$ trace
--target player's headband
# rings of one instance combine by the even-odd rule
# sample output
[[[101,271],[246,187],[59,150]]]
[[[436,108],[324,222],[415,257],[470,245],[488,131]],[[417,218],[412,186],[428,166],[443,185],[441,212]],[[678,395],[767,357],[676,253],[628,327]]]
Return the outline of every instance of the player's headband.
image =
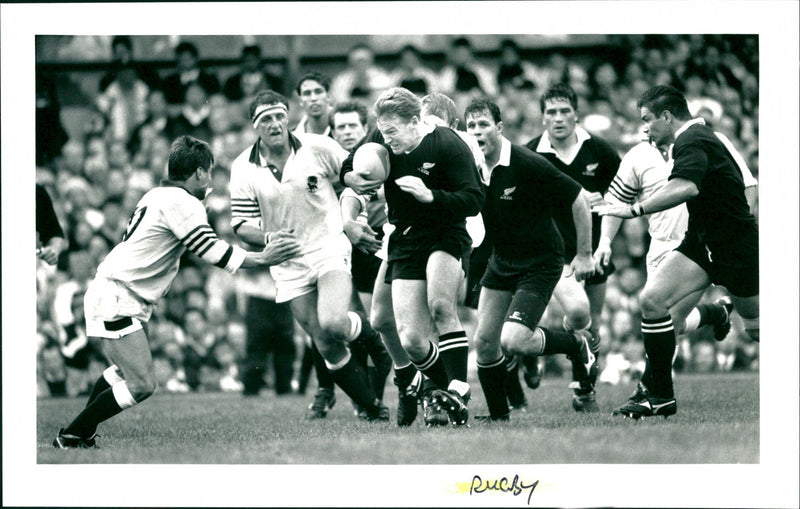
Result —
[[[253,116],[253,126],[255,127],[262,116],[269,113],[276,113],[281,112],[288,115],[288,110],[287,106],[282,103],[277,103],[275,104],[271,104],[259,105],[256,109]]]

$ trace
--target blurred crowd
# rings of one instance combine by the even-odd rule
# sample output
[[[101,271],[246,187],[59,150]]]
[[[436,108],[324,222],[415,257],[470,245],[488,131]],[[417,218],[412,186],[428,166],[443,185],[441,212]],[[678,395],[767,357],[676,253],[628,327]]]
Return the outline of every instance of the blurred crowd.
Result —
[[[83,329],[82,295],[98,264],[123,235],[130,215],[141,196],[164,177],[170,141],[183,133],[208,141],[215,155],[213,190],[206,201],[211,224],[226,241],[237,242],[230,229],[229,170],[232,159],[256,140],[246,112],[250,97],[261,88],[282,90],[292,101],[290,128],[299,122],[302,113],[292,84],[264,64],[259,46],[243,46],[236,69],[204,67],[196,46],[186,41],[176,44],[174,68],[156,70],[134,59],[133,38],[122,36],[112,39],[113,64],[98,84],[82,126],[68,130],[61,123],[57,76],[37,72],[37,180],[49,193],[70,245],[54,267],[40,261],[37,270],[37,322],[39,394],[70,395],[85,393],[106,365],[97,346],[90,343]],[[746,160],[754,176],[758,175],[758,52],[757,37],[729,35],[612,36],[614,51],[568,56],[556,49],[543,58],[531,58],[511,39],[504,40],[490,58],[476,53],[468,37],[454,37],[440,65],[428,65],[420,48],[405,46],[390,64],[379,65],[370,46],[355,45],[332,78],[330,94],[333,101],[360,100],[369,108],[377,94],[389,86],[403,86],[421,95],[435,91],[450,95],[461,110],[475,95],[491,95],[503,111],[504,133],[512,142],[524,144],[543,132],[538,96],[552,83],[567,82],[579,95],[579,117],[584,128],[614,145],[622,155],[642,138],[636,101],[641,92],[655,84],[672,84],[685,92],[692,112],[729,137]],[[244,317],[248,274],[227,275],[186,255],[170,292],[156,310],[148,328],[159,385],[169,391],[221,390],[240,391],[247,332]],[[636,378],[643,368],[643,349],[639,333],[638,294],[645,280],[644,258],[649,242],[645,218],[626,221],[613,246],[617,273],[610,277],[601,329],[603,382],[622,383]],[[732,331],[726,340],[717,344],[707,330],[680,337],[675,371],[702,372],[758,368],[757,347],[746,339],[739,317],[734,315]],[[301,354],[308,339],[295,325],[294,386],[304,392],[307,380],[298,380]],[[555,359],[546,366],[545,375],[557,376],[567,367]],[[558,326],[562,322],[558,308],[552,307],[545,319]],[[703,299],[715,300],[723,290],[713,287]]]

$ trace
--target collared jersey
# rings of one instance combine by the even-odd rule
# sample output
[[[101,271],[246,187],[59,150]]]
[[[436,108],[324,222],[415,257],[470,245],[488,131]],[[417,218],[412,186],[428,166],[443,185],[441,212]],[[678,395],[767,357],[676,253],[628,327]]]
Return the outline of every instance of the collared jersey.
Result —
[[[618,203],[631,204],[644,201],[666,184],[672,169],[672,161],[666,161],[659,150],[648,142],[642,142],[632,148],[622,159],[618,171],[605,196],[605,200],[610,203]],[[688,212],[684,203],[675,207],[658,212],[646,215],[649,225],[649,233],[652,238],[665,241],[672,240],[682,240],[686,231],[688,220]]]
[[[483,206],[484,196],[474,156],[470,148],[462,138],[448,127],[437,126],[424,136],[418,146],[408,154],[395,154],[385,143],[379,130],[375,129],[359,144],[374,142],[383,144],[389,152],[391,169],[385,184],[385,194],[388,207],[388,221],[395,225],[439,228],[451,225],[463,225],[466,217],[477,215]],[[432,203],[421,203],[409,193],[402,191],[396,183],[397,179],[408,175],[419,177],[433,193],[434,199]],[[352,156],[345,167],[348,171],[352,169]]]
[[[97,268],[97,275],[120,282],[144,302],[153,304],[166,294],[179,268],[179,260],[187,249],[205,261],[233,273],[240,267],[246,255],[244,250],[219,238],[208,223],[207,215],[203,203],[182,187],[166,184],[147,192],[138,203],[132,215],[122,242],[116,245]]]
[[[698,187],[699,194],[686,202],[689,215],[688,231],[699,235],[711,248],[735,242],[744,234],[750,234],[757,231],[756,220],[750,212],[744,192],[745,187],[742,174],[733,156],[722,141],[716,136],[713,130],[695,119],[686,123],[678,130],[672,150],[673,168],[669,178],[683,178],[691,181]]]
[[[341,214],[333,184],[338,181],[339,171],[342,162],[348,153],[332,139],[321,135],[304,134],[300,136],[289,135],[293,151],[283,169],[281,182],[264,163],[258,149],[260,140],[237,157],[232,164],[230,184],[232,224],[234,230],[245,223],[261,228],[265,233],[283,229],[293,229],[305,255],[322,248],[329,240],[343,234]]]
[[[582,189],[580,185],[549,162],[546,158],[521,146],[512,144],[502,137],[500,157],[497,164],[490,172],[489,183],[483,215],[487,238],[494,248],[495,252],[506,258],[556,257],[563,262],[563,241],[552,220],[554,211],[565,204],[571,205]]]
[[[578,125],[575,130],[578,137],[578,145],[571,154],[571,160],[562,160],[553,148],[546,131],[526,144],[526,148],[541,154],[560,170],[577,182],[587,191],[605,194],[619,167],[620,158],[616,150],[608,143],[601,139],[591,135]],[[570,259],[576,254],[576,233],[569,206],[565,206],[554,211],[554,216],[565,243],[565,258]],[[595,249],[598,245],[600,234],[601,217],[593,212],[592,217],[592,248]]]

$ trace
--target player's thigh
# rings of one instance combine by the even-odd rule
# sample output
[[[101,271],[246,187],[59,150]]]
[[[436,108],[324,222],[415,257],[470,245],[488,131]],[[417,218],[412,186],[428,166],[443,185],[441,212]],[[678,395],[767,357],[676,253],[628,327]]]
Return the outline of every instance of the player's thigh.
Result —
[[[669,309],[688,295],[708,287],[710,283],[709,275],[702,267],[682,253],[676,250],[669,253],[652,276],[648,278],[640,297],[641,306],[643,311]]]
[[[291,310],[294,318],[303,330],[312,338],[319,337],[321,330],[317,313],[317,291],[315,290],[296,297],[290,301]]]
[[[335,328],[340,329],[347,333],[350,327],[347,313],[351,306],[353,295],[353,290],[351,278],[349,272],[338,270],[333,270],[320,275],[317,284],[318,301],[317,305],[319,322],[322,328]]]
[[[482,287],[478,307],[478,323],[474,340],[474,345],[479,361],[484,362],[490,362],[496,360],[501,352],[500,343],[501,330],[512,299],[512,292],[506,291],[489,289]]]
[[[465,276],[461,262],[450,254],[443,251],[434,251],[428,259],[426,268],[428,305],[433,313],[439,308],[450,309],[455,312],[458,297],[458,293]]]
[[[391,284],[393,309],[398,332],[404,343],[408,342],[417,343],[424,341],[432,334],[432,320],[427,303],[427,285],[425,280],[411,280],[395,279]]]
[[[748,297],[738,297],[731,295],[730,297],[735,309],[743,319],[754,319],[759,318],[760,314],[759,313],[760,306],[759,301],[759,295]]]
[[[394,318],[392,298],[392,285],[386,283],[384,279],[386,274],[387,262],[383,261],[381,265],[373,287],[370,318],[374,328],[381,331],[388,327],[394,327]]]
[[[589,316],[590,303],[583,285],[572,276],[562,275],[555,287],[553,291],[553,298],[555,298],[567,316],[574,316],[578,314]],[[566,267],[564,274],[568,273]]]
[[[151,353],[146,334],[142,328],[118,339],[102,338],[103,349],[110,362],[118,367],[132,392],[140,388],[152,387],[155,383],[154,368]]]

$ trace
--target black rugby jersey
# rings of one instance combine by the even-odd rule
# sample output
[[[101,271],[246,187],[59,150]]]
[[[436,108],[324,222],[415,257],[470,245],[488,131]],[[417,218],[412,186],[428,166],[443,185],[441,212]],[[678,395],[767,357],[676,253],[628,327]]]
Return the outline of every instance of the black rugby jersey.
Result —
[[[699,188],[699,194],[686,202],[689,215],[688,232],[697,233],[710,246],[739,241],[743,235],[757,231],[756,219],[750,212],[744,192],[745,188],[741,171],[730,153],[711,128],[700,123],[693,123],[680,129],[672,149],[673,169],[669,179],[678,177],[692,181]]]
[[[554,152],[539,150],[543,135],[535,138],[526,144],[526,148],[541,154],[557,168],[577,182],[588,192],[597,192],[604,195],[618,170],[621,159],[618,153],[608,142],[591,135],[584,139],[581,146],[572,162],[568,164],[558,158]],[[564,240],[565,246],[565,258],[570,261],[576,254],[576,233],[569,204],[554,209],[554,217]],[[596,249],[600,238],[601,218],[598,214],[592,213],[592,250]]]
[[[503,138],[500,161],[492,170],[483,214],[487,238],[493,246],[496,253],[506,258],[554,257],[563,261],[563,241],[552,219],[555,210],[572,204],[582,189],[577,182],[559,170],[544,157],[521,146],[512,144]],[[510,148],[510,156],[505,157]]]

